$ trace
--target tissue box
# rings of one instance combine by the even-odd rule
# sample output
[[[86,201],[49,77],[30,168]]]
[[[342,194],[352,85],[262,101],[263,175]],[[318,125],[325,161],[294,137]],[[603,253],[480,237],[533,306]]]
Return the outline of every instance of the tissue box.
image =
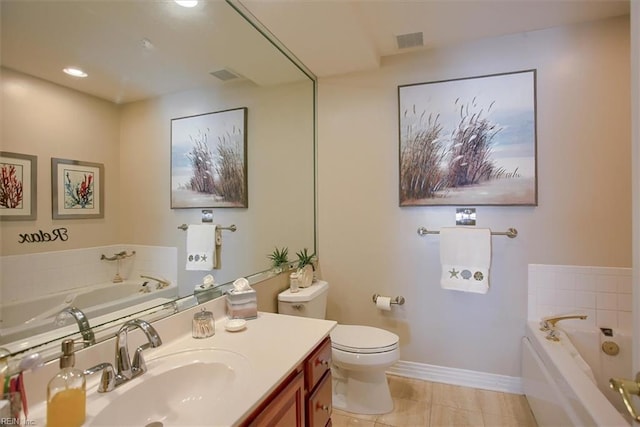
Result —
[[[257,318],[257,295],[254,289],[246,291],[239,291],[229,290],[226,296],[227,314],[230,319],[252,319]]]

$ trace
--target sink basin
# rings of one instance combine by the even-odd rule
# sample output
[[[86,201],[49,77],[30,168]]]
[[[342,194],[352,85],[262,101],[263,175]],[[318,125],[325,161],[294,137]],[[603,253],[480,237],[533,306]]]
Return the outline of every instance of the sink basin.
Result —
[[[87,426],[129,426],[148,427],[203,425],[229,425],[238,420],[225,420],[226,409],[235,402],[241,401],[246,389],[250,386],[251,366],[249,362],[243,355],[231,351],[216,349],[200,349],[174,353],[147,361],[148,372],[111,392],[102,394],[87,402]]]

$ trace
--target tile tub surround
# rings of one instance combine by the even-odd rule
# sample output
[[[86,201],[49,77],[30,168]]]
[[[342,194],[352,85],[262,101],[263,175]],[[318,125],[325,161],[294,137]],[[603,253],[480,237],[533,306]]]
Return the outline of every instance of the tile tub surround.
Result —
[[[257,319],[248,321],[246,330],[239,332],[228,332],[223,327],[227,319],[217,302],[204,305],[214,312],[216,320],[216,334],[210,338],[200,340],[191,338],[191,319],[194,313],[202,309],[202,305],[154,323],[163,341],[163,346],[145,351],[145,358],[149,360],[167,354],[188,349],[209,348],[213,347],[235,351],[247,357],[252,366],[252,381],[242,401],[229,402],[227,409],[217,421],[225,425],[234,425],[248,415],[274,390],[275,386],[287,377],[329,333],[336,323],[332,321],[285,316],[269,313],[260,313]],[[96,392],[97,376],[87,379],[87,422],[119,395],[119,390],[128,389],[127,385],[108,393],[100,394]],[[109,340],[105,345],[97,345],[102,349],[96,349],[90,357],[86,357],[94,347],[88,349],[77,354],[76,366],[83,369],[103,361],[113,362],[113,340]],[[44,426],[46,415],[46,404],[43,400],[45,393],[41,393],[37,403],[30,408],[29,421]],[[40,381],[27,383],[27,391],[36,386],[40,392],[46,390],[47,375],[39,374]],[[51,377],[55,374],[57,365],[57,361],[46,366]],[[129,343],[131,349],[143,342],[135,339]],[[131,381],[144,381],[144,375]],[[222,310],[224,310],[224,299],[222,299]]]
[[[137,280],[141,273],[168,279],[173,283],[177,283],[177,249],[173,247],[134,245],[112,245],[97,247],[20,255],[0,256],[1,288],[2,302],[8,302],[31,299],[47,294],[59,293],[81,287],[111,282],[117,270],[117,263],[100,260],[102,254],[109,256],[122,251],[130,252],[135,251],[135,255],[120,262],[120,274],[124,279]]]
[[[536,321],[545,316],[572,313],[585,314],[589,317],[585,320],[568,320],[574,327],[587,326],[618,328],[632,330],[632,273],[631,268],[550,265],[530,264],[528,268],[528,319]]]

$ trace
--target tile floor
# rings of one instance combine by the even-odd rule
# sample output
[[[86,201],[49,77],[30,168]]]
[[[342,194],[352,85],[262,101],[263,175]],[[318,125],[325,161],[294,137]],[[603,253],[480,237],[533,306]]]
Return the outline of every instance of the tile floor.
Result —
[[[394,411],[384,415],[357,415],[334,409],[332,416],[333,427],[350,427],[354,426],[375,427],[419,427],[459,426],[490,427],[538,427],[524,396],[412,379],[398,376],[388,375],[390,389],[394,404]]]

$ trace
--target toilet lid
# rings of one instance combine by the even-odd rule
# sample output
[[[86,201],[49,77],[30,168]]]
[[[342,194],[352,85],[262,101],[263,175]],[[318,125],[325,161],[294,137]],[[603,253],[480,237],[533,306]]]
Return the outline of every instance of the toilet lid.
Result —
[[[337,325],[330,333],[333,348],[347,352],[367,354],[385,352],[393,350],[398,347],[399,338],[397,335],[385,330],[373,327],[356,325]]]

